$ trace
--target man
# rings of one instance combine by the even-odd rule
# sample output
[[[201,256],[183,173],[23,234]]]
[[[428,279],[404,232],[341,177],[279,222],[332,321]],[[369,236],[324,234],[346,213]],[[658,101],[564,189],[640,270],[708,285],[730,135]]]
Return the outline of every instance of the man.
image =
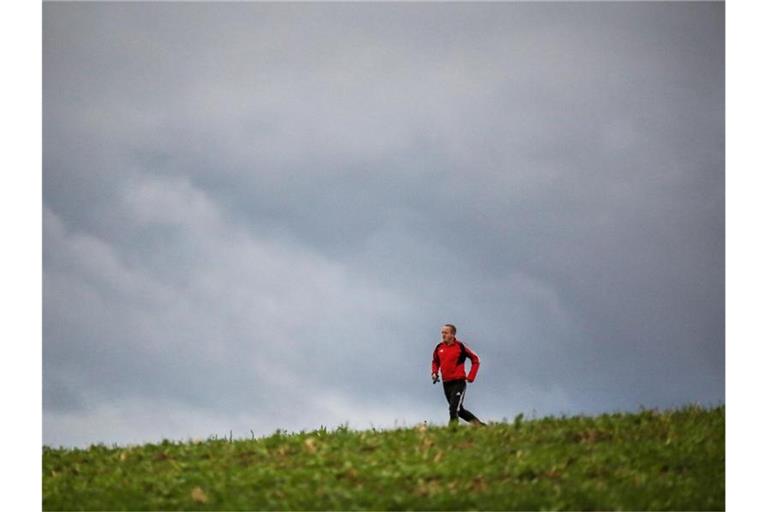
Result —
[[[456,327],[451,324],[446,324],[441,328],[442,342],[437,345],[433,353],[432,370],[432,378],[433,384],[438,381],[438,368],[442,375],[445,395],[449,404],[450,424],[457,424],[459,417],[475,425],[486,425],[475,416],[463,407],[463,400],[466,389],[466,381],[473,382],[479,369],[479,358],[476,353],[456,338]],[[469,375],[465,376],[465,361],[468,356],[471,361],[471,367]]]

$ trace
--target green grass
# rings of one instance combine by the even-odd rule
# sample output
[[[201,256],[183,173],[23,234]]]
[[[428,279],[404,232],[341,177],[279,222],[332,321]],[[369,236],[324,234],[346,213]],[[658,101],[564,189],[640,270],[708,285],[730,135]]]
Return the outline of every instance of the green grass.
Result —
[[[723,510],[725,505],[725,407],[704,408],[691,406],[675,410],[537,419],[492,424],[487,427],[418,427],[379,431],[355,431],[344,428],[289,434],[282,432],[255,440],[213,440],[183,443],[168,442],[132,447],[95,445],[85,450],[43,448],[43,510],[332,510],[336,509],[501,510]]]

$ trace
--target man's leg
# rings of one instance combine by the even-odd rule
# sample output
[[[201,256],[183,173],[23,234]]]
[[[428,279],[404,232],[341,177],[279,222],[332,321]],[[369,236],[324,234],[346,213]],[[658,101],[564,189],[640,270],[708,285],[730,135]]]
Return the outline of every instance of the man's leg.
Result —
[[[453,424],[458,423],[458,418],[459,416],[458,411],[462,394],[461,385],[464,381],[451,381],[447,382],[444,382],[444,390],[446,398],[449,404],[449,413],[450,417],[449,422]]]
[[[477,422],[482,423],[480,420],[469,411],[468,410],[461,407],[458,411],[458,416],[468,422]]]
[[[462,381],[462,385],[460,393],[457,415],[466,421],[472,423],[483,424],[476,416],[469,411],[463,407],[463,401],[466,390],[466,382]]]

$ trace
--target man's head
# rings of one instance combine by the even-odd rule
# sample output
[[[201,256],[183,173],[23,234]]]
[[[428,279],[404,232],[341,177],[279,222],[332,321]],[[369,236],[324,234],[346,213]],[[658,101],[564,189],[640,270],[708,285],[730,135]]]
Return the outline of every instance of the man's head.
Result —
[[[449,344],[453,343],[455,340],[456,331],[456,327],[451,324],[444,324],[441,330],[442,341]]]

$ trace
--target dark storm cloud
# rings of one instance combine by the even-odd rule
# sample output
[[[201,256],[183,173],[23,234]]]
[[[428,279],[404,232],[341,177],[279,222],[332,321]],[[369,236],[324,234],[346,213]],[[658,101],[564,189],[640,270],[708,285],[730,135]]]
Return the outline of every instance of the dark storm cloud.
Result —
[[[46,442],[130,441],[240,429],[313,428],[322,423],[391,424],[395,419],[444,421],[440,394],[424,378],[440,325],[451,320],[483,359],[480,376],[468,398],[481,416],[501,417],[535,409],[540,413],[587,412],[724,400],[724,33],[722,4],[660,3],[506,4],[46,4],[44,10],[44,407]]]

